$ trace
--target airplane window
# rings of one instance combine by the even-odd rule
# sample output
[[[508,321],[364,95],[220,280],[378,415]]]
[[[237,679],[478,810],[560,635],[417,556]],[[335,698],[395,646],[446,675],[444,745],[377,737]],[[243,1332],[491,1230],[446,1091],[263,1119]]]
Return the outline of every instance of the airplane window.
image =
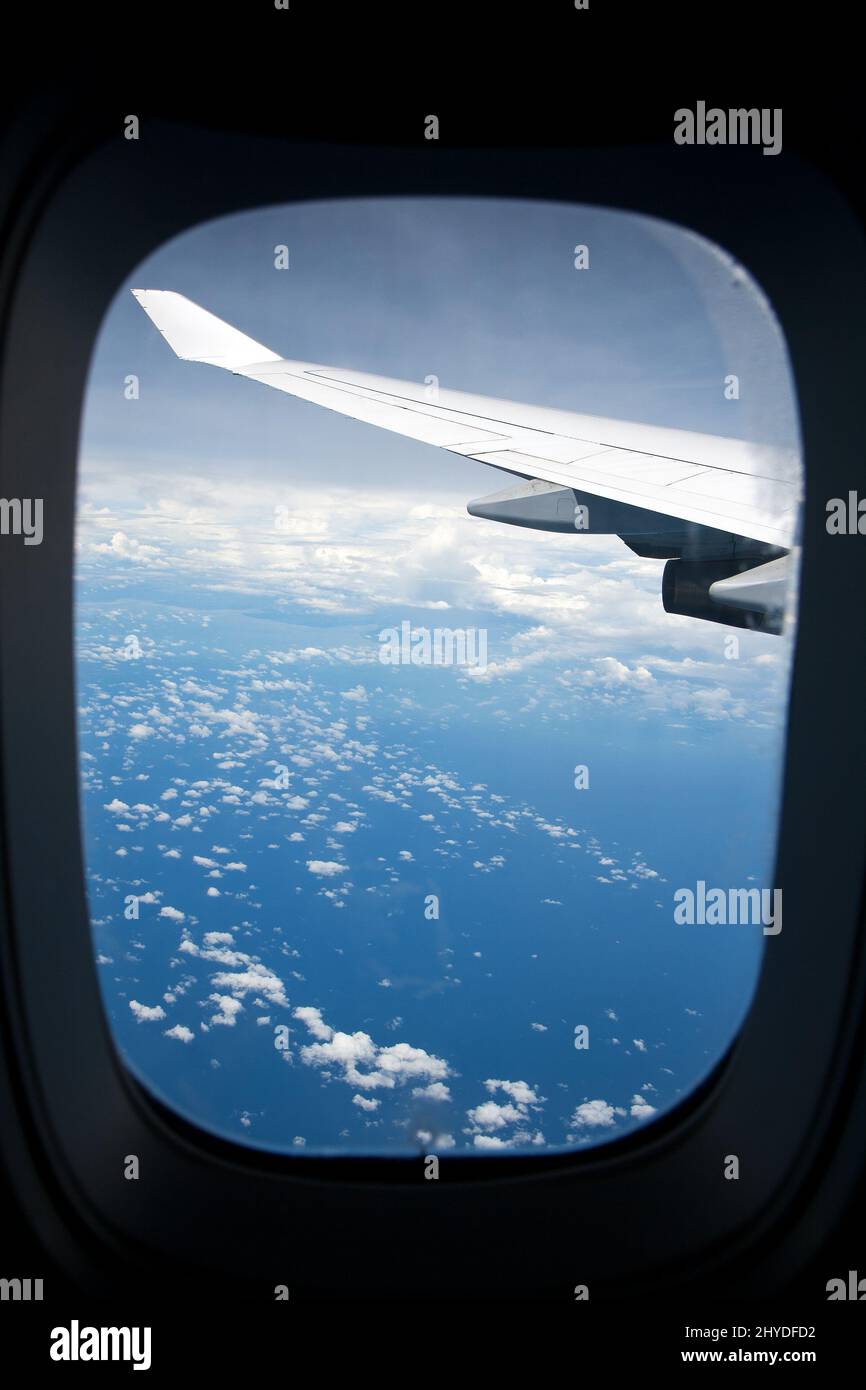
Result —
[[[417,198],[336,201],[264,208],[201,225],[159,248],[120,288],[104,321],[90,371],[79,459],[76,625],[79,751],[85,858],[94,949],[111,1033],[124,1063],[155,1096],[204,1130],[250,1145],[291,1154],[548,1153],[611,1141],[649,1125],[685,1098],[725,1055],[749,1007],[762,958],[785,928],[773,874],[797,581],[800,453],[794,388],[779,324],[758,285],[726,252],[682,227],[603,208],[523,201]]]

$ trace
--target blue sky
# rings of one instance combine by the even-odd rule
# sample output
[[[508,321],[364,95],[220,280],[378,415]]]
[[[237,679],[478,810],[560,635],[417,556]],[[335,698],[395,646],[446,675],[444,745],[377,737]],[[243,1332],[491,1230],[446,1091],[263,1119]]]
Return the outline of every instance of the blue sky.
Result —
[[[771,885],[789,642],[744,631],[736,660],[725,657],[725,628],[663,613],[659,563],[639,560],[615,538],[541,534],[468,518],[465,503],[504,484],[495,471],[174,356],[129,294],[130,286],[178,290],[285,355],[546,405],[796,446],[796,417],[778,327],[759,291],[727,257],[688,234],[608,211],[514,202],[385,200],[284,207],[220,220],[172,241],[130,276],[107,316],[95,354],[82,434],[78,542],[79,728],[91,911],[107,1013],[127,1063],[168,1102],[216,1132],[272,1148],[312,1152],[539,1151],[612,1139],[664,1112],[705,1075],[731,1039],[753,991],[762,945],[759,928],[676,928],[673,889],[696,882]],[[486,628],[490,665],[478,672],[382,666],[376,635],[401,621]],[[590,246],[590,270],[573,269],[574,244]],[[274,270],[274,245],[289,245],[290,270]],[[724,399],[726,373],[740,376],[740,401]],[[590,789],[574,790],[575,764],[590,767]],[[123,398],[127,375],[139,377],[140,399]],[[589,1050],[573,1047],[578,1024],[590,1028]],[[273,1046],[279,1025],[292,1029],[287,1051]],[[138,920],[123,917],[128,897],[138,897]]]

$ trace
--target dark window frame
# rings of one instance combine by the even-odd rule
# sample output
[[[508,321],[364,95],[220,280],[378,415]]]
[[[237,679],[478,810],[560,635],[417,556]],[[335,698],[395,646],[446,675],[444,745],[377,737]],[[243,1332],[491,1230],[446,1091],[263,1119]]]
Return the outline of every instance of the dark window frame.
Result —
[[[568,1296],[572,1285],[659,1293],[689,1270],[759,1288],[805,1261],[852,1189],[866,1148],[863,1122],[851,1124],[852,1106],[865,1093],[862,1004],[866,971],[860,927],[866,838],[866,751],[862,716],[866,639],[859,595],[866,592],[866,540],[826,534],[825,500],[846,494],[864,475],[857,411],[864,346],[864,253],[859,227],[836,189],[793,155],[764,158],[758,149],[721,149],[489,150],[318,145],[153,120],[137,143],[116,137],[48,156],[11,209],[0,259],[0,493],[45,498],[45,540],[36,548],[4,538],[0,547],[0,746],[4,821],[2,927],[4,1066],[0,1088],[5,1154],[44,1241],[93,1288],[109,1289],[111,1262],[123,1248],[141,1271],[208,1270],[212,1277],[326,1292],[371,1289],[400,1297],[412,1285],[471,1295],[546,1289]],[[155,1102],[131,1077],[116,1055],[101,1002],[85,896],[80,835],[74,690],[72,587],[78,433],[92,349],[103,315],[122,281],[158,244],[204,220],[259,206],[312,198],[428,195],[548,198],[646,213],[697,231],[734,255],[765,291],[783,327],[798,395],[806,474],[799,623],[793,675],[776,884],[785,894],[784,931],[768,941],[757,993],[737,1041],[710,1079],[673,1111],[634,1136],[594,1149],[528,1158],[443,1156],[440,1181],[424,1181],[421,1159],[351,1159],[269,1155],[207,1135]],[[140,1156],[141,1181],[123,1181],[123,1156]],[[741,1180],[722,1180],[724,1155],[740,1155]]]

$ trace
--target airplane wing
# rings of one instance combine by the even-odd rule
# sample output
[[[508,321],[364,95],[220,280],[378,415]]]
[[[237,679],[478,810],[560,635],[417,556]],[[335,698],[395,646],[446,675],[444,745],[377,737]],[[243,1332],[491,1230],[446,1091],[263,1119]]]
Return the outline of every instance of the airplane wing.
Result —
[[[361,421],[493,466],[522,480],[508,489],[468,504],[474,516],[540,529],[618,535],[638,554],[668,559],[663,582],[663,601],[668,611],[771,632],[780,632],[791,570],[781,561],[795,544],[799,502],[799,462],[795,453],[737,440],[550,409],[349,370],[283,358],[174,291],[136,289],[131,292],[179,358],[217,366]],[[759,582],[747,584],[737,577],[761,565]]]

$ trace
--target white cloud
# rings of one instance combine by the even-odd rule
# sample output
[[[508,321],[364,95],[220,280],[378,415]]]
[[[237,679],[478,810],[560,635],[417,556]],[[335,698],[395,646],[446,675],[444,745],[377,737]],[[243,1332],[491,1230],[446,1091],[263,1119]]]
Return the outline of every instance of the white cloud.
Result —
[[[616,1123],[615,1110],[611,1105],[603,1100],[593,1100],[584,1102],[575,1109],[570,1122],[572,1127],[587,1127],[591,1128],[610,1127]]]
[[[178,1040],[184,1043],[188,1043],[193,1039],[194,1035],[190,1029],[179,1024],[170,1029],[164,1031],[164,1035]]]
[[[541,1145],[545,1140],[539,1131],[534,1136],[529,1128],[530,1109],[539,1110],[545,1099],[524,1081],[513,1081],[489,1078],[483,1084],[491,1095],[500,1090],[510,1098],[507,1102],[488,1100],[466,1111],[469,1127],[465,1132],[472,1135],[475,1147],[482,1148],[517,1147],[524,1144]]]
[[[304,1022],[317,1041],[301,1048],[301,1057],[305,1064],[322,1068],[334,1066],[340,1074],[339,1079],[363,1091],[377,1088],[392,1089],[410,1080],[437,1081],[450,1076],[450,1068],[444,1060],[406,1043],[383,1046],[377,1045],[367,1033],[360,1031],[351,1034],[335,1031],[325,1023],[318,1008],[303,1006],[294,1010],[294,1017]]]
[[[158,547],[142,544],[122,531],[116,531],[112,536],[110,542],[93,544],[91,548],[96,554],[104,554],[133,561],[147,565],[153,564],[157,559],[160,553]]]
[[[441,1101],[450,1101],[451,1097],[450,1091],[448,1086],[441,1082],[434,1082],[424,1087],[413,1088],[412,1093],[412,1097]]]
[[[235,1026],[237,1015],[244,1009],[241,1001],[231,996],[221,995],[217,993],[213,993],[208,996],[209,1000],[217,1005],[218,1011],[208,1020],[211,1025]]]
[[[630,1113],[632,1117],[643,1120],[656,1113],[656,1108],[648,1103],[644,1097],[637,1093],[632,1098],[630,1106]]]
[[[240,1000],[250,994],[263,996],[273,1006],[288,1007],[289,1002],[286,996],[284,983],[274,972],[260,962],[253,960],[244,953],[233,953],[234,958],[225,962],[233,964],[237,961],[244,963],[249,962],[248,967],[245,971],[215,973],[211,978],[211,983],[222,989],[227,989]],[[212,958],[220,959],[219,953],[202,953]]]
[[[132,1011],[138,1022],[151,1021],[156,1021],[166,1018],[166,1013],[160,1004],[152,1007],[144,1005],[135,1000],[129,1000],[129,1009]]]
[[[543,1102],[526,1082],[488,1079],[484,1083],[487,1090],[493,1093],[498,1089],[503,1091],[510,1096],[519,1105],[538,1105]]]
[[[320,1009],[309,1006],[301,1006],[294,1009],[293,1016],[303,1022],[314,1037],[324,1041],[330,1040],[333,1035],[333,1030],[324,1021]]]
[[[525,1112],[509,1103],[500,1104],[492,1100],[466,1111],[471,1124],[483,1130],[488,1131],[503,1129],[509,1124],[522,1120],[525,1116]]]
[[[309,872],[315,875],[325,877],[331,877],[347,872],[346,866],[334,861],[311,860],[307,862],[307,868]]]
[[[476,1133],[473,1140],[475,1148],[488,1150],[497,1149],[504,1149],[510,1147],[508,1142],[497,1136],[493,1136],[481,1133]]]

